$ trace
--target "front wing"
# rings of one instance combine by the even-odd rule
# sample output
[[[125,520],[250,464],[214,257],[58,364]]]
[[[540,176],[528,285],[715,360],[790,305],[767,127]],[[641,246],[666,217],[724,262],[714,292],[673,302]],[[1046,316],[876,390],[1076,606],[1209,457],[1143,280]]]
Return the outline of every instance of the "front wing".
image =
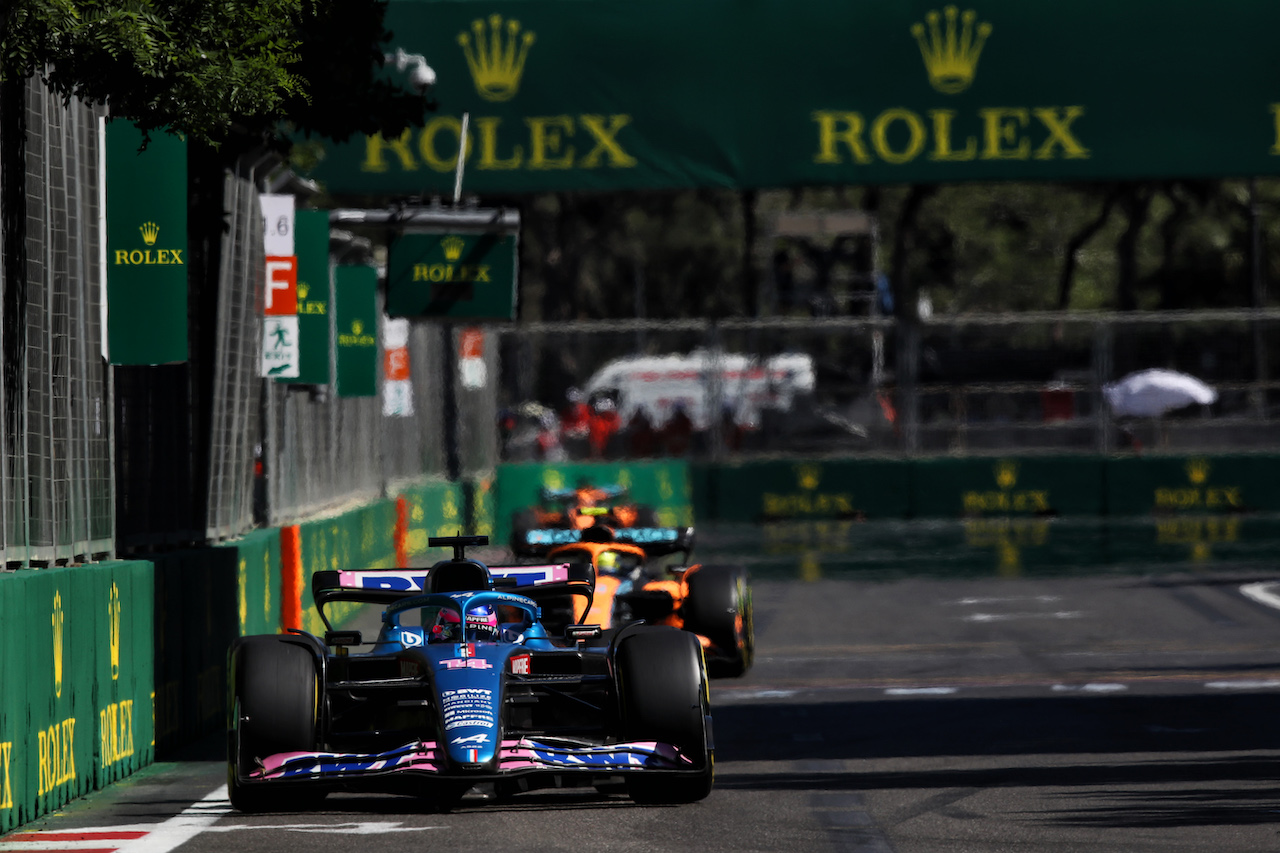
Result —
[[[268,756],[260,768],[249,774],[247,782],[289,781],[347,781],[403,774],[423,774],[437,778],[449,777],[483,780],[541,772],[564,773],[614,774],[655,771],[694,771],[695,762],[672,745],[654,742],[621,743],[602,746],[583,746],[524,739],[503,741],[498,756],[498,772],[494,774],[460,770],[449,765],[437,742],[413,742],[385,752],[373,754],[310,752],[289,752]]]

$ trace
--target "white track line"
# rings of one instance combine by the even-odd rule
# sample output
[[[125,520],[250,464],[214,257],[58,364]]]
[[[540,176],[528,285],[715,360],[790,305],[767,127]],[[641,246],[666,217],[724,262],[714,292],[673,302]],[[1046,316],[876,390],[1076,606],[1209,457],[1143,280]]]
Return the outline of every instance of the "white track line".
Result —
[[[220,819],[233,812],[228,796],[227,786],[223,785],[177,815],[157,825],[144,837],[119,846],[121,853],[167,853],[203,832]]]
[[[1084,617],[1084,613],[1080,611],[1058,611],[1054,612],[992,613],[976,613],[961,617],[963,621],[984,623],[1004,621],[1031,619],[1076,619]]]
[[[1241,593],[1252,600],[1265,606],[1280,609],[1280,594],[1272,590],[1280,586],[1280,582],[1273,581],[1245,584],[1239,588]]]

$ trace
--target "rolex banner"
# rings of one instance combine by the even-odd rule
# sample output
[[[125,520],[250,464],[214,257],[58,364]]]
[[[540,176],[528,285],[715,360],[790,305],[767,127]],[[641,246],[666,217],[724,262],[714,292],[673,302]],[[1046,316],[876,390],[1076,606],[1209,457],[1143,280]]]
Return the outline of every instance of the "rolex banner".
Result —
[[[161,132],[152,133],[146,149],[141,151],[142,135],[135,125],[124,120],[113,120],[106,124],[106,266],[108,315],[107,328],[110,362],[119,365],[152,365],[187,361],[187,177],[186,142]]]
[[[334,288],[335,332],[337,371],[337,396],[342,397],[376,396],[377,391],[378,365],[378,312],[376,298],[378,277],[376,268],[361,266],[338,266],[335,270]]]
[[[470,115],[464,189],[475,193],[969,181],[1119,179],[1280,174],[1280,3],[1197,0],[975,0],[971,3],[810,0],[599,2],[391,0],[386,20],[395,47],[426,57],[437,74],[438,111],[399,138],[361,137],[328,147],[313,174],[331,193],[451,193],[463,114]],[[406,75],[388,66],[390,78],[407,83]]]
[[[330,382],[330,316],[329,215],[327,210],[298,210],[295,215],[294,248],[297,258],[297,317],[300,355],[298,376],[290,381],[296,383],[323,385]]]
[[[393,316],[422,316],[477,320],[482,319],[513,320],[515,316],[516,272],[516,237],[512,234],[464,234],[417,231],[399,234],[389,246],[388,269],[387,313]]]

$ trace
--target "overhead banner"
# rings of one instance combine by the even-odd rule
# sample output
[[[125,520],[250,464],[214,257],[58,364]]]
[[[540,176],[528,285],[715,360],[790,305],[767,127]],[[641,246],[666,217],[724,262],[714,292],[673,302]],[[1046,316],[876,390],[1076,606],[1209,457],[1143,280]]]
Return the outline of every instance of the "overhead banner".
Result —
[[[188,354],[187,321],[187,143],[166,133],[153,133],[145,150],[140,151],[143,135],[130,121],[117,120],[106,123],[106,257],[108,350],[112,365],[153,365],[187,361]]]
[[[337,396],[342,397],[376,396],[377,391],[378,365],[378,315],[376,299],[378,277],[376,268],[361,266],[339,266],[335,268],[335,334],[337,370]]]
[[[417,231],[398,234],[390,243],[388,258],[387,314],[394,316],[419,316],[461,319],[492,319],[511,320],[515,318],[517,269],[516,236],[512,234],[466,234]]]
[[[327,210],[300,210],[295,213],[294,249],[297,259],[297,316],[300,351],[298,376],[290,381],[296,383],[322,385],[330,382],[330,315],[329,214]]]
[[[329,146],[313,175],[334,193],[450,194],[464,113],[470,115],[464,189],[478,194],[716,186],[744,188],[828,184],[1238,176],[1280,173],[1280,56],[1273,43],[1280,26],[1280,4],[1194,0],[1047,0],[984,0],[952,7],[941,3],[760,0],[756,2],[622,2],[391,0],[386,20],[396,47],[426,56],[437,73],[438,112],[399,138],[355,137],[347,144]]]

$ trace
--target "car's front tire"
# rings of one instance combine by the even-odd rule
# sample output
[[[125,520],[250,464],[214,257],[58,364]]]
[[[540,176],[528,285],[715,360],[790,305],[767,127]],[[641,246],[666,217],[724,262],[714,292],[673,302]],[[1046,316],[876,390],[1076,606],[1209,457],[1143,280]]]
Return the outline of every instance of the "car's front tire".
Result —
[[[243,639],[232,650],[232,713],[235,717],[229,741],[228,786],[232,806],[243,812],[294,810],[312,805],[324,797],[324,792],[299,791],[241,782],[265,758],[276,753],[314,750],[316,743],[316,726],[320,691],[313,653],[303,646],[277,636],[256,636]]]
[[[616,662],[623,736],[628,741],[655,741],[674,745],[694,762],[698,772],[683,775],[665,774],[645,775],[639,772],[626,778],[627,791],[634,802],[645,804],[668,804],[693,802],[705,798],[711,791],[714,779],[714,756],[708,727],[709,697],[701,646],[693,635],[675,628],[643,627],[628,632],[618,643]]]

